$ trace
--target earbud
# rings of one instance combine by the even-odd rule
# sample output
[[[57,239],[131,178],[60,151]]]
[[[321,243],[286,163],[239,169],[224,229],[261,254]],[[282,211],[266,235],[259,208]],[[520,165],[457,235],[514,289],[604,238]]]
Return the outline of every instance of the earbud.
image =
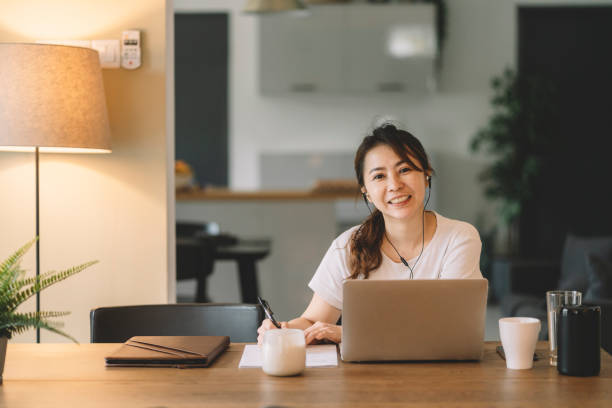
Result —
[[[431,176],[427,176],[427,179],[429,188],[431,188]]]

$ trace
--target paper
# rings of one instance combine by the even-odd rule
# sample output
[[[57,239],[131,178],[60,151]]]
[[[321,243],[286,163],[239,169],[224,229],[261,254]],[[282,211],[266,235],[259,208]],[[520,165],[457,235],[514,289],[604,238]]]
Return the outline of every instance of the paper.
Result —
[[[338,366],[336,346],[335,344],[330,344],[326,345],[310,345],[306,347],[306,367],[329,367]],[[261,368],[263,363],[261,349],[258,345],[249,344],[245,346],[239,365],[239,368]]]
[[[313,345],[307,346],[306,361],[306,367],[325,367],[336,366],[338,365],[337,358],[337,350],[335,344],[329,344],[327,345]]]

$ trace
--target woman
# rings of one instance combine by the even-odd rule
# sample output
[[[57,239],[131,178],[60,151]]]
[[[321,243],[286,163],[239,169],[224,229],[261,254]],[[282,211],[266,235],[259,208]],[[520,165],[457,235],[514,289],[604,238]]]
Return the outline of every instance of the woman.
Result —
[[[479,266],[481,243],[479,235],[475,228],[467,223],[446,218],[432,211],[426,211],[426,191],[431,188],[432,168],[423,146],[413,135],[387,123],[374,130],[372,135],[366,136],[357,150],[355,161],[355,171],[366,205],[375,207],[369,217],[360,225],[347,230],[334,240],[309,284],[314,293],[312,300],[302,316],[287,322],[281,322],[282,327],[304,329],[307,344],[322,341],[340,342],[342,337],[342,327],[335,324],[341,315],[342,303],[342,282],[347,279],[449,279],[482,278]],[[258,342],[262,342],[264,332],[275,327],[267,318],[258,329]]]

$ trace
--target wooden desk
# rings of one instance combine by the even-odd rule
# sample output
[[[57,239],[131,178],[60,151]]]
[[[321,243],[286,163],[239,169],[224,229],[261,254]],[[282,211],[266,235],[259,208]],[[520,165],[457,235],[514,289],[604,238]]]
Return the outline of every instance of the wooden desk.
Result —
[[[602,370],[600,376],[587,378],[561,376],[544,360],[537,361],[533,370],[506,370],[504,362],[494,352],[495,342],[487,343],[483,362],[362,364],[340,364],[337,368],[308,368],[302,376],[281,378],[267,376],[259,369],[237,369],[243,346],[235,343],[208,369],[105,368],[103,357],[116,348],[117,344],[9,344],[3,384],[0,388],[0,407],[191,407],[364,407],[387,406],[462,407],[612,407],[612,356],[602,353]],[[546,343],[539,343],[538,349],[545,354]]]

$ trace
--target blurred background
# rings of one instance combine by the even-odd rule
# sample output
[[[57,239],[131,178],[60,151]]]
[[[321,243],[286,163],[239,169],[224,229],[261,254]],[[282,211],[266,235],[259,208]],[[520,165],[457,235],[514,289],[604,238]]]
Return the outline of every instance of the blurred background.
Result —
[[[593,236],[612,232],[612,218],[605,213],[612,203],[604,186],[606,174],[612,174],[605,147],[610,133],[606,99],[612,89],[609,73],[612,60],[603,50],[611,32],[612,10],[611,2],[454,0],[450,1],[325,1],[284,2],[282,11],[263,1],[200,2],[175,0],[176,109],[176,158],[190,163],[195,189],[178,194],[176,221],[215,222],[222,230],[241,238],[269,238],[270,252],[256,263],[260,291],[284,320],[300,314],[312,295],[306,285],[334,236],[362,220],[368,210],[349,188],[354,181],[352,158],[361,139],[378,124],[389,120],[417,135],[428,151],[436,171],[429,208],[476,225],[483,241],[482,271],[491,283],[491,320],[517,311],[501,307],[501,299],[520,290],[542,299],[544,290],[556,288],[563,247],[568,235]],[[238,276],[231,260],[216,261],[207,292],[214,301],[240,299]],[[179,282],[179,298],[194,292],[193,283]],[[322,185],[326,194],[314,197]],[[486,335],[497,336],[496,325]],[[286,196],[267,197],[271,191]]]
[[[593,303],[604,305],[612,300],[612,217],[608,178],[612,171],[608,153],[610,131],[609,96],[612,92],[612,59],[607,42],[612,36],[612,0],[433,0],[429,1],[233,0],[56,0],[3,0],[0,4],[0,42],[119,39],[124,30],[140,29],[143,64],[137,69],[102,69],[111,133],[112,154],[101,156],[42,154],[40,161],[41,271],[56,270],[93,259],[101,261],[90,270],[47,290],[41,300],[41,309],[73,311],[65,320],[65,330],[81,341],[89,341],[89,309],[102,306],[195,301],[252,302],[257,294],[266,298],[280,320],[300,315],[312,295],[307,285],[329,245],[339,233],[362,221],[367,211],[357,193],[352,158],[361,139],[381,122],[390,121],[418,136],[429,153],[435,170],[428,207],[448,217],[473,223],[483,240],[481,267],[490,284],[487,338],[497,337],[496,317],[514,315],[544,316],[543,300],[546,289],[579,289]],[[31,153],[0,152],[0,183],[3,187],[0,244],[3,258],[34,236],[34,159]],[[24,259],[23,268],[32,273],[34,253]],[[51,333],[42,333],[43,341],[65,341]],[[14,341],[33,341],[31,332]]]

